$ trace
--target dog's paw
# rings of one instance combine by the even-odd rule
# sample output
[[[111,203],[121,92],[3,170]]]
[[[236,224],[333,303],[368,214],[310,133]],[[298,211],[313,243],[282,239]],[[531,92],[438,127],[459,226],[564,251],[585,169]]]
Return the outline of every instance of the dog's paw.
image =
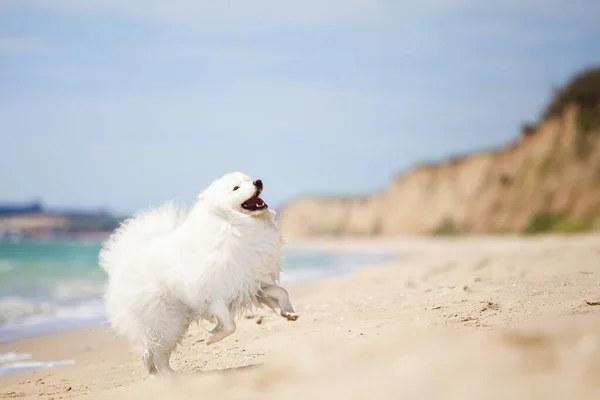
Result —
[[[204,342],[206,346],[209,346],[217,342],[217,341],[214,334],[209,334],[205,337]]]
[[[285,318],[289,321],[295,321],[300,317],[295,313],[291,313],[283,312],[282,311],[281,316]]]
[[[218,331],[216,332],[207,334],[205,338],[205,346],[209,346],[216,343],[220,341],[225,337],[228,336],[222,331]]]

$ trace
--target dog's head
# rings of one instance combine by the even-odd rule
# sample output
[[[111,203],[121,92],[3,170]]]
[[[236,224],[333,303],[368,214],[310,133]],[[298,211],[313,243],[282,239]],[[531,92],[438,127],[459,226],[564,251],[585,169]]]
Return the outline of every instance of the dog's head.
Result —
[[[216,180],[205,190],[198,196],[198,200],[208,202],[212,205],[220,208],[231,209],[238,212],[254,216],[261,215],[264,211],[268,209],[268,206],[260,197],[263,190],[263,184],[260,179],[254,180],[248,176],[240,172],[229,173]]]

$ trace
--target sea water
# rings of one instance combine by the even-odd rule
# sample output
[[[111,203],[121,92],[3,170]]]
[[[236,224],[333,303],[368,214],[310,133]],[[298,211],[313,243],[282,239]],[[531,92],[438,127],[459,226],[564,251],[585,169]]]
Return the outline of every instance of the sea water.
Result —
[[[0,343],[58,331],[97,326],[103,324],[106,318],[102,297],[106,283],[106,275],[98,264],[98,253],[101,246],[101,242],[69,241],[59,242],[0,242]],[[286,251],[281,281],[285,285],[305,281],[321,279],[346,273],[361,264],[373,264],[388,260],[389,256],[378,254],[339,254],[291,249]]]
[[[102,298],[108,277],[98,265],[98,255],[102,242],[70,241],[38,242],[0,242],[0,344],[23,338],[72,329],[99,326],[107,322]],[[321,279],[346,273],[360,265],[380,263],[392,258],[383,254],[341,254],[293,249],[287,249],[285,255],[281,282],[285,285],[292,283]],[[0,353],[0,376],[73,364],[74,360],[64,360],[39,362],[30,353]]]

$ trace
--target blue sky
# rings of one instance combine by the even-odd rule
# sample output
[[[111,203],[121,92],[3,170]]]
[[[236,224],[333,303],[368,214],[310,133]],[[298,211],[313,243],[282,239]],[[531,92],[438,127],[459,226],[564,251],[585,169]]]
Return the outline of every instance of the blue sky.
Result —
[[[189,204],[200,189],[225,172],[240,170],[265,181],[265,200],[275,206],[298,195],[317,193],[343,194],[366,193],[383,188],[396,173],[422,161],[434,160],[471,150],[504,144],[517,136],[521,123],[536,119],[553,90],[582,68],[600,63],[600,3],[596,0],[508,0],[504,1],[450,0],[397,1],[385,0],[225,1],[177,0],[0,0],[0,201],[23,201],[39,196],[52,207],[107,208],[123,213],[173,199]]]

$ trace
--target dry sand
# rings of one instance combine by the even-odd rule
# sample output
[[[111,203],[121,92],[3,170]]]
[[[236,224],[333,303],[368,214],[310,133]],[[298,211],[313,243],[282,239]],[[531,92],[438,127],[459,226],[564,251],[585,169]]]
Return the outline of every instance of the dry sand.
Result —
[[[174,379],[146,379],[137,356],[126,343],[103,328],[58,334],[0,345],[0,352],[31,352],[36,360],[75,359],[76,365],[0,378],[0,399],[65,399],[83,396],[94,399],[419,399],[600,399],[600,236],[589,235],[576,237],[519,238],[515,237],[433,239],[429,238],[406,238],[371,240],[319,240],[301,246],[339,251],[383,250],[397,253],[399,258],[389,264],[360,269],[347,276],[289,288],[301,319],[291,323],[263,309],[239,323],[236,334],[209,348],[200,341],[205,336],[201,328],[193,328],[172,362],[181,375]]]

